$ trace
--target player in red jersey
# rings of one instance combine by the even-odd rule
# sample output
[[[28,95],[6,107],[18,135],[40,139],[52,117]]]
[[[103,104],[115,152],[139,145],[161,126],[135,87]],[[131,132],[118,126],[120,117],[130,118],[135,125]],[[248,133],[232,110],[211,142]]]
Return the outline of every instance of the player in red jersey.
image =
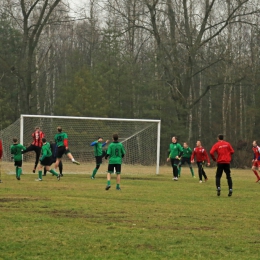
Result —
[[[218,162],[217,163],[216,182],[217,191],[217,195],[220,196],[221,187],[220,183],[223,171],[226,173],[227,183],[228,181],[229,191],[228,196],[232,196],[232,191],[233,193],[232,186],[232,181],[231,177],[230,164],[232,157],[231,157],[234,152],[234,150],[231,145],[231,144],[223,140],[224,136],[220,133],[217,138],[218,142],[214,144],[210,151],[210,154],[213,160]],[[215,157],[215,152],[217,155],[217,160]]]
[[[257,178],[256,182],[258,182],[260,180],[260,176],[258,174],[257,169],[259,172],[260,168],[260,147],[258,145],[256,140],[254,140],[253,143],[253,148],[252,148],[254,155],[254,157],[252,161],[252,170],[256,176]]]
[[[196,143],[196,146],[193,151],[191,157],[191,162],[194,163],[194,160],[196,156],[197,167],[198,165],[199,182],[202,183],[202,175],[204,178],[206,182],[208,179],[203,167],[205,163],[206,160],[207,162],[208,167],[210,164],[210,160],[208,155],[205,149],[205,148],[202,147],[201,143],[202,142],[198,140]]]
[[[33,171],[34,174],[35,172],[39,161],[41,150],[42,144],[42,137],[43,139],[45,135],[44,134],[40,129],[41,128],[37,126],[36,128],[35,126],[35,130],[32,134],[33,141],[29,147],[28,147],[22,152],[23,154],[28,152],[33,151],[36,153],[35,165]]]

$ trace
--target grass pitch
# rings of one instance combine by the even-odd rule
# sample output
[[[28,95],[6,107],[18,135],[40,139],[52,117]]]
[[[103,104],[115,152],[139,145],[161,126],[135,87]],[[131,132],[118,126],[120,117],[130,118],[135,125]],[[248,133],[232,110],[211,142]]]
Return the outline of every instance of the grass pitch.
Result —
[[[20,181],[16,180],[14,175],[3,173],[0,188],[0,259],[186,259],[260,259],[259,248],[260,227],[258,217],[260,209],[259,202],[260,185],[255,182],[255,178],[251,170],[232,170],[232,176],[234,184],[234,192],[232,197],[227,197],[228,191],[225,174],[222,178],[222,192],[220,197],[216,196],[214,175],[216,170],[212,168],[205,169],[210,180],[206,183],[199,184],[198,177],[193,180],[187,168],[183,167],[182,176],[177,183],[172,180],[171,167],[161,167],[159,176],[149,174],[137,175],[124,174],[124,165],[121,183],[122,191],[116,191],[115,186],[115,176],[112,175],[112,186],[109,191],[105,191],[106,181],[106,175],[98,172],[95,180],[90,180],[90,174],[66,174],[66,167],[63,178],[59,181],[48,173],[42,182],[36,182],[37,174],[23,174]]]

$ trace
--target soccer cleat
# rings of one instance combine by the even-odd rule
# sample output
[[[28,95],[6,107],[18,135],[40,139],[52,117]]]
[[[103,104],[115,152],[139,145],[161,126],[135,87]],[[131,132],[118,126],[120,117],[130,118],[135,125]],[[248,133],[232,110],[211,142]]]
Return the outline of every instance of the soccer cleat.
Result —
[[[92,176],[91,175],[91,179],[94,180],[96,178]]]
[[[60,177],[63,177],[63,175],[64,174],[60,173]]]
[[[35,181],[42,181],[42,179],[38,178],[39,179],[35,179]]]
[[[120,190],[121,192],[121,188],[119,187],[117,187],[116,190]]]
[[[192,178],[196,178],[195,174],[193,177],[192,175]]]
[[[74,160],[73,162],[72,160],[73,164],[80,165],[80,163]]]
[[[20,177],[17,177],[17,180],[20,180]]]
[[[200,180],[199,183],[202,183],[202,180]]]
[[[232,191],[233,193],[232,189],[229,189],[229,191],[228,196],[231,197],[232,195]]]
[[[208,180],[208,178],[206,178],[205,181],[206,183]]]
[[[60,173],[57,177],[58,182],[59,181],[61,176]]]
[[[37,172],[36,171],[36,169],[33,169],[33,173]]]
[[[105,189],[105,190],[109,190],[111,186],[112,185],[107,185]]]
[[[257,178],[256,183],[260,181],[260,179],[258,179]]]
[[[175,177],[174,180],[177,181],[178,181],[178,177]]]
[[[217,196],[220,196],[221,190],[219,186],[217,189]]]

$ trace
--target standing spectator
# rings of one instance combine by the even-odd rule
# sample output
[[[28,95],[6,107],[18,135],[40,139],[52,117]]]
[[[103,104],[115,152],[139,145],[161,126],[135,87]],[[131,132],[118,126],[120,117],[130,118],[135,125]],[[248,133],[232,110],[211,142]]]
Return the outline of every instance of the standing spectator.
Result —
[[[260,168],[260,147],[258,145],[256,140],[254,140],[253,143],[253,148],[252,148],[254,155],[254,157],[252,161],[252,170],[256,176],[257,178],[256,182],[258,182],[260,180],[260,176],[258,174],[257,169],[259,172]]]
[[[44,137],[44,133],[39,129],[41,128],[37,126],[36,128],[35,126],[35,130],[32,134],[33,141],[30,146],[26,148],[27,149],[23,151],[22,154],[32,151],[34,151],[36,155],[35,164],[33,171],[33,173],[35,173],[39,160],[41,151],[42,143],[42,138]]]
[[[178,166],[180,161],[180,157],[181,157],[183,153],[183,149],[181,145],[177,142],[177,137],[173,136],[172,138],[172,142],[169,146],[169,157],[167,158],[167,162],[170,161],[173,169],[173,180],[178,181]]]
[[[114,171],[114,168],[117,176],[117,178],[116,190],[121,190],[120,186],[120,182],[121,176],[120,178],[121,170],[122,158],[123,158],[126,152],[122,143],[118,141],[118,134],[114,134],[113,137],[113,141],[108,147],[107,154],[106,152],[105,158],[106,160],[109,156],[108,172],[107,175],[107,185],[105,189],[105,190],[109,190],[111,186],[111,175]]]
[[[202,183],[202,176],[204,177],[205,183],[208,179],[208,178],[204,170],[204,165],[206,160],[207,162],[208,167],[210,164],[210,160],[208,155],[205,149],[205,148],[202,147],[201,142],[199,139],[196,143],[196,146],[193,151],[191,157],[191,162],[194,163],[194,160],[196,156],[196,160],[198,168],[199,179],[199,183]]]
[[[181,175],[181,171],[182,165],[184,165],[186,163],[189,165],[190,171],[193,178],[195,178],[194,172],[192,166],[191,161],[192,149],[189,147],[187,142],[184,142],[183,147],[183,152],[179,165],[179,170],[178,174],[179,178]]]
[[[23,152],[26,148],[26,147],[18,143],[18,139],[17,138],[13,138],[13,143],[10,148],[11,150],[11,154],[13,155],[14,159],[14,166],[16,166],[16,179],[19,180],[22,173],[22,150]]]
[[[220,196],[221,188],[221,179],[223,171],[226,173],[227,182],[229,187],[229,191],[228,196],[232,196],[232,191],[233,193],[232,186],[232,181],[231,177],[230,164],[234,150],[231,145],[227,142],[223,140],[224,138],[223,134],[219,134],[217,138],[218,142],[213,145],[210,151],[210,154],[213,160],[218,162],[217,163],[216,182],[217,191],[217,195]],[[215,157],[215,152],[217,155],[217,160]]]
[[[102,159],[106,154],[106,152],[101,149],[110,141],[108,140],[105,141],[107,142],[102,143],[103,139],[102,137],[98,137],[98,139],[97,140],[92,142],[91,145],[92,146],[94,147],[94,153],[96,161],[96,166],[91,176],[91,179],[95,179],[95,176],[99,168],[102,163]]]
[[[75,160],[70,151],[68,145],[68,138],[67,133],[63,132],[61,127],[59,126],[57,129],[58,133],[56,134],[54,138],[57,146],[58,147],[57,150],[55,167],[55,171],[58,167],[60,162],[63,155],[65,153],[72,162],[73,163],[79,165],[80,163]]]

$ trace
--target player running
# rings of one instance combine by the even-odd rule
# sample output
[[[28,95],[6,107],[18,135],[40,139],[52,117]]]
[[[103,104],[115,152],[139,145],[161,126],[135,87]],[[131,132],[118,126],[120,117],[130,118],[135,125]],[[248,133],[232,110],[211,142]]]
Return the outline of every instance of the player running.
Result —
[[[205,163],[206,160],[207,162],[208,167],[210,164],[210,160],[208,155],[205,149],[205,148],[202,147],[201,142],[199,139],[196,143],[196,146],[193,151],[191,157],[191,162],[194,163],[194,160],[196,156],[196,160],[198,168],[199,179],[199,183],[202,183],[202,176],[204,177],[205,183],[208,179],[203,167]]]
[[[51,172],[52,174],[56,176],[59,181],[60,179],[60,174],[57,173],[54,169],[50,169],[50,167],[53,161],[52,160],[52,154],[51,150],[50,143],[47,142],[45,138],[42,139],[43,144],[41,149],[42,155],[42,156],[40,159],[40,164],[38,168],[38,173],[39,179],[38,177],[37,181],[42,181],[42,171],[43,167],[45,167],[47,171]]]
[[[102,137],[98,137],[98,139],[97,140],[92,142],[91,145],[92,146],[94,147],[94,153],[96,161],[96,166],[91,176],[91,179],[95,179],[95,176],[99,168],[102,163],[102,159],[106,154],[106,152],[101,149],[110,141],[108,140],[105,141],[107,142],[102,143],[103,139]]]
[[[178,166],[180,161],[180,157],[181,157],[183,153],[183,149],[181,145],[178,143],[177,142],[177,137],[173,136],[172,138],[172,142],[169,146],[169,157],[167,158],[167,162],[170,161],[173,169],[173,179],[174,181],[178,181]]]
[[[37,126],[36,128],[35,126],[35,130],[32,134],[33,141],[30,146],[26,148],[27,149],[23,151],[22,154],[24,154],[31,151],[34,151],[36,155],[35,164],[33,171],[33,173],[35,173],[39,160],[41,151],[42,143],[42,139],[45,135],[44,134],[40,129],[41,128]]]
[[[254,157],[252,161],[253,165],[252,163],[252,170],[257,178],[256,182],[259,182],[260,178],[260,176],[258,174],[257,170],[260,171],[260,147],[258,145],[256,140],[253,141],[253,145],[252,149],[254,154]]]
[[[73,163],[79,165],[80,163],[75,160],[70,151],[68,145],[68,138],[67,133],[63,132],[61,127],[59,126],[57,129],[58,133],[56,134],[54,138],[58,148],[57,149],[57,153],[56,157],[55,170],[57,169],[63,155],[65,153],[72,162]]]
[[[189,165],[190,171],[193,178],[195,178],[194,172],[192,166],[191,161],[192,149],[189,147],[187,142],[184,142],[183,147],[183,152],[179,165],[178,177],[182,176],[181,175],[181,171],[182,165],[184,165],[186,163]]]

